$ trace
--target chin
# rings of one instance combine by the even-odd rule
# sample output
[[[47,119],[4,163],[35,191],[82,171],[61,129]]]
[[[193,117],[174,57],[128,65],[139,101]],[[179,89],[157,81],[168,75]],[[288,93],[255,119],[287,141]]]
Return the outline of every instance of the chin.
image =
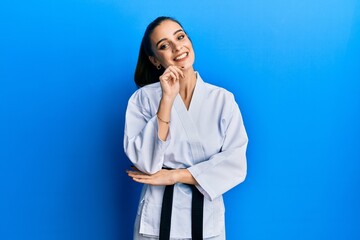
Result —
[[[180,68],[184,71],[194,71],[193,65],[189,66],[184,66]]]
[[[181,65],[182,64],[179,65],[181,69],[187,70],[192,69],[193,69],[193,67],[194,61],[188,61],[186,62]]]

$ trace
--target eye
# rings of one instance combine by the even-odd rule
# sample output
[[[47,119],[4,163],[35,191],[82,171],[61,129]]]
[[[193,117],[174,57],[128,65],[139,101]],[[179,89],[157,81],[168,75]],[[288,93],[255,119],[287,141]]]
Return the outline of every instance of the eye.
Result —
[[[182,34],[178,36],[178,40],[181,40],[185,38],[185,34]]]
[[[167,43],[163,44],[159,47],[160,50],[164,50],[164,49],[168,48],[169,44]]]

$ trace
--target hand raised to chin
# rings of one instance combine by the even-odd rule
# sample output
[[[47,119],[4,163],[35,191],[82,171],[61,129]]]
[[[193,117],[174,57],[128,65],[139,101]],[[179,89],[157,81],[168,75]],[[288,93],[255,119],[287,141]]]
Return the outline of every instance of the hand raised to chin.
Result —
[[[184,74],[181,70],[181,69],[175,66],[169,66],[159,78],[161,86],[163,93],[163,97],[167,97],[171,99],[175,99],[176,96],[179,92],[180,88],[179,79],[184,78]]]

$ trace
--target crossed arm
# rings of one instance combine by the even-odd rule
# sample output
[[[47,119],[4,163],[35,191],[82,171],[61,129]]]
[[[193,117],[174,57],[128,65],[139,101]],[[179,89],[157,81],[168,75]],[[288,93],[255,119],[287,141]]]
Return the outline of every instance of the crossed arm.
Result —
[[[131,177],[134,181],[145,184],[161,186],[159,185],[172,185],[176,183],[182,183],[187,184],[196,185],[197,183],[193,176],[191,174],[187,169],[173,169],[175,170],[162,169],[154,174],[146,174],[140,171],[134,167],[133,170],[128,170],[126,171],[129,177]]]

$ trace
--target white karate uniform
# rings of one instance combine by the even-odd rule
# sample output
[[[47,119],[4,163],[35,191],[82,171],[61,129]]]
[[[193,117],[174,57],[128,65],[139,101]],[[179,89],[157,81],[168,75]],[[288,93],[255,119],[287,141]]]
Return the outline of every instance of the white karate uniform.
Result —
[[[232,94],[224,89],[204,82],[197,72],[197,80],[189,109],[187,109],[179,95],[175,99],[171,112],[169,132],[166,142],[158,139],[158,125],[156,115],[162,93],[160,83],[150,84],[139,89],[129,98],[125,122],[124,147],[125,152],[132,163],[142,172],[152,174],[165,167],[177,169],[182,168],[187,168],[198,183],[196,186],[205,197],[204,202],[203,235],[207,239],[225,239],[225,226],[224,215],[225,211],[222,194],[243,181],[246,175],[247,168],[246,159],[246,151],[248,140],[239,108]],[[134,239],[145,239],[142,237],[158,238],[159,232],[160,216],[164,186],[156,186],[144,185],[139,204],[135,229]],[[180,183],[175,185],[171,223],[171,239],[191,239],[191,204],[192,194],[189,186]]]

